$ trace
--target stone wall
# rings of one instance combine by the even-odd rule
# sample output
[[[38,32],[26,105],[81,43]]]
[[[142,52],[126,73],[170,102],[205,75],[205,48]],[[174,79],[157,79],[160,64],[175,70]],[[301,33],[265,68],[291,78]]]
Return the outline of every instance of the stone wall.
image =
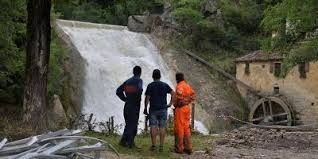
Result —
[[[278,83],[280,94],[284,95],[288,100],[296,114],[296,118],[298,118],[305,124],[317,124],[318,120],[318,62],[313,62],[309,63],[309,70],[306,74],[306,78],[300,78],[300,74],[298,70],[298,66],[296,66],[291,70],[288,73],[285,78],[275,77],[273,73],[270,72],[270,62],[253,62],[249,64],[249,74],[245,74],[245,63],[236,63],[236,78],[240,80],[249,85],[258,91],[265,95],[271,95],[273,91],[273,85]],[[238,86],[239,90],[243,97],[247,97],[246,89],[239,85]]]

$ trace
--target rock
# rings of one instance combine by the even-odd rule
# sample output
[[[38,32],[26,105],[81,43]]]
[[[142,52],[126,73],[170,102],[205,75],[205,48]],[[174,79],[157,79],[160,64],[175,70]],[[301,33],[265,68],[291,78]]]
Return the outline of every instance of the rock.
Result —
[[[53,109],[52,111],[57,117],[62,118],[66,118],[65,111],[64,112],[63,106],[60,100],[60,97],[58,95],[54,95],[53,98]]]
[[[52,129],[58,129],[66,127],[67,123],[67,118],[62,104],[58,95],[54,95],[53,98],[52,106],[48,114],[49,114],[49,127]]]
[[[147,25],[147,20],[148,16],[132,15],[134,16],[129,16],[128,21],[128,22],[127,26],[130,31],[139,32],[150,32],[150,26]]]
[[[238,144],[242,144],[246,142],[246,140],[240,139],[241,140],[237,140],[237,142]]]
[[[202,150],[197,150],[199,151],[194,151],[193,154],[204,154],[206,152]]]
[[[208,14],[206,13],[212,14],[217,12],[219,0],[207,0],[209,1],[205,1],[207,2],[204,4],[202,9],[203,13]]]
[[[163,24],[161,17],[157,15],[133,15],[128,17],[128,22],[127,26],[130,31],[139,32],[151,32],[152,30],[153,25],[155,26],[159,26]]]
[[[240,134],[238,134],[237,137],[239,139],[244,139],[244,135]]]
[[[225,145],[230,142],[229,141],[228,139],[219,139],[221,140],[217,140],[216,143],[218,145]]]

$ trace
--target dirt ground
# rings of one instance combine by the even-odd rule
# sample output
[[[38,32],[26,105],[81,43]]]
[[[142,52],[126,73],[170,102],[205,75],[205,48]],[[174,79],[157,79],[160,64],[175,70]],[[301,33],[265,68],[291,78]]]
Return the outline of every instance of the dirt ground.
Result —
[[[250,128],[243,127],[243,128],[238,129],[222,134],[221,137],[212,144],[213,150],[212,152],[208,152],[205,150],[194,152],[194,154],[190,156],[182,155],[176,156],[176,158],[180,158],[189,159],[193,158],[198,159],[204,158],[219,159],[318,159],[318,131],[312,132],[290,132],[282,130],[282,131],[273,129],[267,130],[264,129]]]
[[[197,150],[191,155],[181,154],[177,154],[173,153],[172,158],[179,159],[318,159],[318,131],[307,132],[295,131],[290,131],[271,129],[270,130],[255,128],[241,127],[241,128],[230,131],[219,135],[216,140],[211,140],[210,147],[200,147],[201,150]],[[121,154],[120,157],[125,159],[136,158],[141,158],[134,156]],[[114,155],[109,155],[108,153],[107,158],[118,158]],[[157,158],[154,155],[153,158]]]
[[[318,132],[289,132],[282,130],[282,131],[273,129],[267,130],[263,129],[251,128],[239,128],[241,129],[236,129],[230,132],[224,133],[220,139],[216,141],[216,145],[213,152],[211,158],[226,159],[287,159],[285,158],[294,159],[318,159]]]

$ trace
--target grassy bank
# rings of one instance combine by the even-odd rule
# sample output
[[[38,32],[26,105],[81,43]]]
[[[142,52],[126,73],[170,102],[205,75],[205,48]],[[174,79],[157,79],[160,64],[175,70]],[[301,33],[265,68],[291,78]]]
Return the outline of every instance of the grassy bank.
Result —
[[[149,134],[145,135],[138,135],[135,140],[136,145],[141,148],[140,150],[134,149],[129,149],[118,145],[119,139],[120,141],[121,136],[117,135],[106,135],[101,133],[91,132],[87,132],[86,135],[99,138],[108,142],[113,145],[120,154],[126,156],[130,156],[129,158],[133,157],[137,158],[150,159],[162,159],[173,158],[177,158],[179,157],[175,154],[171,152],[171,151],[174,145],[174,138],[172,135],[168,135],[166,138],[163,152],[151,152],[149,149],[151,145],[151,142]],[[216,138],[211,136],[206,136],[198,134],[193,134],[192,137],[193,150],[195,151],[202,150],[206,152],[206,153],[210,153],[213,147],[213,142]]]

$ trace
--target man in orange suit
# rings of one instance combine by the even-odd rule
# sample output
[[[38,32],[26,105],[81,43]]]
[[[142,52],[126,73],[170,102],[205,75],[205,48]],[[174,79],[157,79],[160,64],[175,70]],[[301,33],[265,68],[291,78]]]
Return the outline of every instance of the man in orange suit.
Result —
[[[175,106],[174,115],[174,124],[175,146],[175,152],[179,153],[183,153],[184,152],[188,154],[192,154],[192,146],[190,138],[191,138],[190,121],[191,108],[190,108],[189,104],[194,101],[195,97],[195,94],[192,88],[186,83],[184,79],[184,75],[181,73],[177,73],[176,76],[176,81],[177,81],[174,106]]]

